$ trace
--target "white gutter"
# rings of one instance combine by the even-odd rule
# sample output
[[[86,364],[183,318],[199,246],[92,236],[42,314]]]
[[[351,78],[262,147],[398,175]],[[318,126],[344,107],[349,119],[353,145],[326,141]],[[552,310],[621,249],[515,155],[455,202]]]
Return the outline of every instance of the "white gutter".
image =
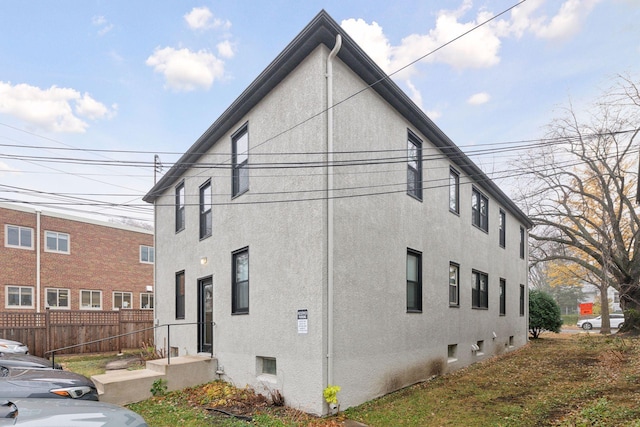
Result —
[[[41,212],[38,210],[36,210],[36,234],[35,238],[36,242],[36,293],[35,297],[36,303],[36,313],[41,313],[41,256],[40,252],[41,248]]]
[[[333,189],[334,185],[333,170],[333,93],[333,61],[341,47],[342,43],[342,39],[340,33],[336,37],[336,42],[328,57],[326,70],[327,86],[327,385],[333,385],[333,338],[334,320],[333,316],[334,304],[334,279],[333,275],[334,269],[334,212]]]

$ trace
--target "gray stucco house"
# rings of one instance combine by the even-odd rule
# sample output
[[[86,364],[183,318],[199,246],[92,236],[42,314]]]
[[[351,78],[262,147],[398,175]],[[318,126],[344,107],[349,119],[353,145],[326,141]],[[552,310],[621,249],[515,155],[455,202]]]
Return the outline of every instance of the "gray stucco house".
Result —
[[[328,384],[339,385],[341,409],[352,406],[428,378],[522,346],[527,340],[527,231],[532,224],[522,211],[413,103],[354,42],[327,13],[322,10],[193,145],[143,199],[155,205],[156,237],[156,317],[159,324],[185,324],[171,328],[170,345],[174,354],[211,354],[217,359],[222,378],[240,386],[251,385],[259,391],[278,390],[289,405],[318,415],[330,412],[321,392]],[[166,328],[156,330],[157,346],[167,345]]]

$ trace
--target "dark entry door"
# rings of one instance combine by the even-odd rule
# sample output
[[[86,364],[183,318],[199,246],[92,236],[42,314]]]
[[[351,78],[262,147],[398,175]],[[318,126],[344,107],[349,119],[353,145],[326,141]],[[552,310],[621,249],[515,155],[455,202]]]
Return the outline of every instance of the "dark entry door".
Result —
[[[212,277],[198,280],[198,351],[201,352],[211,353],[213,346],[213,290]]]

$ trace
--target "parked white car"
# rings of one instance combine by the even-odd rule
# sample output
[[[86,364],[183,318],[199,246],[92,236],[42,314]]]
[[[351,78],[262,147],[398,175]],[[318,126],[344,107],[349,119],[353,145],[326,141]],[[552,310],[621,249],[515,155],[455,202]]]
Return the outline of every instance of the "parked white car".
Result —
[[[593,328],[601,328],[602,324],[601,316],[591,319],[585,319],[577,321],[577,326],[585,330],[590,330]],[[624,315],[621,313],[612,313],[609,315],[610,321],[610,328],[619,328],[623,325],[624,321]]]
[[[0,338],[0,353],[23,354],[28,354],[29,350],[27,346],[20,342]]]

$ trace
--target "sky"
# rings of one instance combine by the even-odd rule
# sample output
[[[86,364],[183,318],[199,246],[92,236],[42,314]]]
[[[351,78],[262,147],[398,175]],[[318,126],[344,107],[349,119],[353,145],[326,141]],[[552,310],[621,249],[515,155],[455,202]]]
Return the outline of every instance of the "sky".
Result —
[[[159,177],[187,150],[321,9],[325,9],[463,151],[470,153],[485,145],[543,138],[546,127],[569,102],[578,112],[606,90],[619,74],[637,76],[640,63],[640,0],[525,0],[493,0],[302,1],[298,0],[247,1],[91,0],[0,0],[0,202],[18,203],[45,210],[60,210],[76,216],[123,220],[152,221],[154,208],[141,200]],[[488,174],[504,167],[500,158],[469,156]],[[164,166],[154,174],[155,155]],[[491,18],[489,23],[458,37]],[[497,182],[508,189],[509,182]]]

